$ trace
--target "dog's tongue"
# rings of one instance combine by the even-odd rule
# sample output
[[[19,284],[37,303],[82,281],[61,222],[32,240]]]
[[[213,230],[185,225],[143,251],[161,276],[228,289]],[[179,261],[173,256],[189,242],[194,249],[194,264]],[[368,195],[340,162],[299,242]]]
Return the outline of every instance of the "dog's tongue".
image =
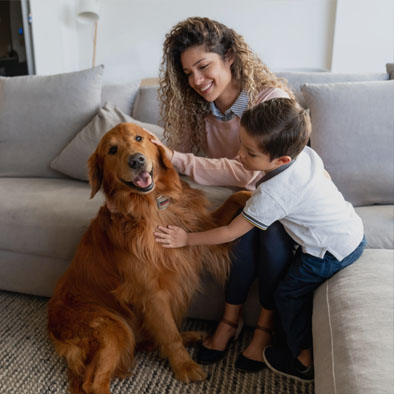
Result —
[[[141,188],[145,188],[149,186],[152,182],[152,180],[151,175],[146,171],[142,171],[133,181],[133,183],[137,186]]]

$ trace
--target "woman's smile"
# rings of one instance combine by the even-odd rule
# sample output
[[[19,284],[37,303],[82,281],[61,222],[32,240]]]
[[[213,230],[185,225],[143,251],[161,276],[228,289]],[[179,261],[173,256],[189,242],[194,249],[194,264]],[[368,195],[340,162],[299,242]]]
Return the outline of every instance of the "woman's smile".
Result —
[[[222,112],[232,105],[239,93],[239,89],[232,79],[231,66],[233,62],[232,58],[223,58],[215,52],[207,52],[204,46],[194,46],[187,49],[181,54],[181,61],[183,70],[188,80],[189,85],[200,95],[206,100],[210,102],[214,102]]]
[[[201,88],[200,89],[201,93],[205,94],[206,93],[208,92],[213,85],[213,81],[211,81],[211,82],[207,84]]]

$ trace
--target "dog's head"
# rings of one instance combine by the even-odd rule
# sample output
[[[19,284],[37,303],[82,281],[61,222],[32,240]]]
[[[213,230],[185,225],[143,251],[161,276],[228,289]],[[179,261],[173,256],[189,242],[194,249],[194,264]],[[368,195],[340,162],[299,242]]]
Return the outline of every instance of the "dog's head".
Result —
[[[109,131],[103,136],[98,145],[95,152],[90,157],[88,162],[89,172],[89,179],[91,186],[91,198],[103,187],[104,193],[110,195],[115,191],[123,190],[129,192],[131,191],[138,194],[146,194],[150,193],[155,189],[157,180],[166,170],[175,173],[170,161],[167,158],[164,149],[150,141],[154,138],[151,134],[141,127],[131,123],[121,123]]]

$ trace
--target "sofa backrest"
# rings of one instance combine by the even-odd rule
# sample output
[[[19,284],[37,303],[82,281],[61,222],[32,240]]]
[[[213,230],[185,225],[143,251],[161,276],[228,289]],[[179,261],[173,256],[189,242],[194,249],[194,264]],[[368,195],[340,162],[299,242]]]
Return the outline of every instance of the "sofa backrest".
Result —
[[[387,72],[377,73],[343,73],[321,72],[275,72],[277,76],[286,80],[294,92],[297,99],[302,106],[306,105],[301,89],[304,84],[320,84],[325,83],[348,82],[373,81],[388,80],[394,78],[394,64],[386,64]],[[132,112],[133,117],[141,121],[156,124],[163,125],[161,120],[158,96],[158,79],[151,78],[142,81],[139,91],[135,100]]]
[[[320,72],[276,72],[277,76],[286,80],[288,84],[294,92],[297,100],[305,109],[306,103],[303,96],[302,89],[301,89],[304,84],[319,84],[328,83],[351,82],[370,81],[389,80],[391,76],[387,73],[342,73]]]
[[[394,64],[386,64],[387,73],[342,73],[320,72],[277,72],[276,75],[287,80],[300,104],[311,110],[313,133],[312,131],[311,145],[322,157],[334,181],[347,200],[356,205],[385,204],[393,203],[394,197],[392,193],[394,176],[391,165],[381,166],[382,161],[392,162],[393,153],[393,118],[392,113],[394,89],[391,81],[387,85],[383,82],[394,78]],[[150,123],[161,124],[158,98],[158,80],[151,79],[142,83],[134,104],[132,115],[135,119]],[[377,103],[369,105],[369,97]],[[350,116],[355,111],[358,116]],[[304,93],[301,89],[306,85]]]

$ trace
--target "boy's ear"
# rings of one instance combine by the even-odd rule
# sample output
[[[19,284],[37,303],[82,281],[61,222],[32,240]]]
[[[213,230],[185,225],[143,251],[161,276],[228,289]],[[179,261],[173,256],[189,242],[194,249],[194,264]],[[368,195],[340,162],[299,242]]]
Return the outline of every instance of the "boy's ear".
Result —
[[[291,160],[292,160],[290,156],[281,156],[281,157],[274,159],[278,162],[276,163],[280,165],[285,165],[291,162]]]

